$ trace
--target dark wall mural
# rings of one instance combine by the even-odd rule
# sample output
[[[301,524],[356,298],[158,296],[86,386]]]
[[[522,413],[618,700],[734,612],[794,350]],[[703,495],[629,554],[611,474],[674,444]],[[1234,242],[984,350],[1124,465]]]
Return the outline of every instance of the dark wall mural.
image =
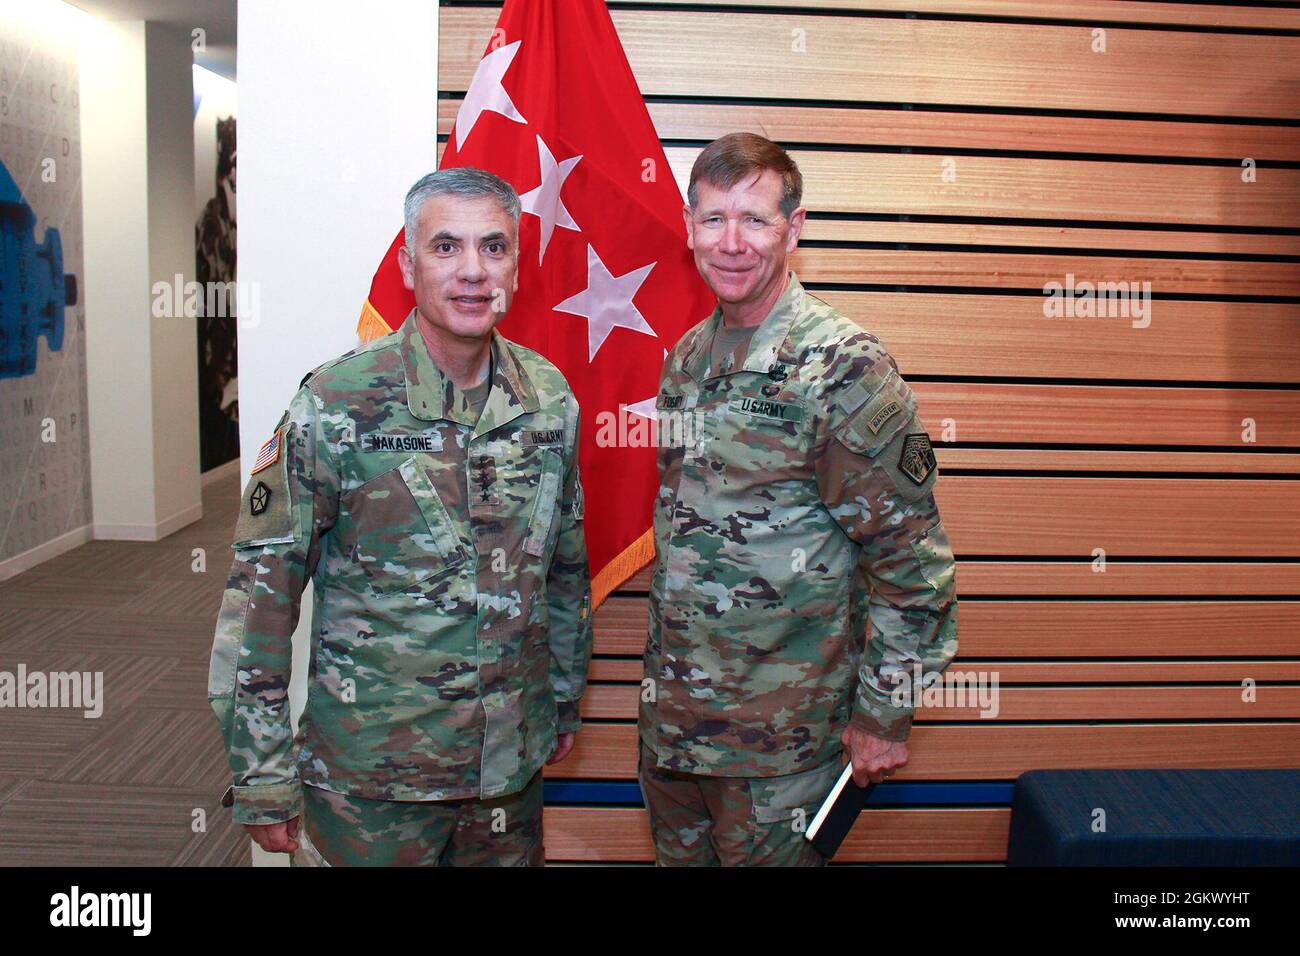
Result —
[[[210,316],[204,313],[207,296],[200,294],[198,318],[198,366],[201,460],[201,470],[206,471],[239,456],[237,365],[237,295],[221,297],[227,307]],[[230,290],[236,278],[236,118],[226,117],[217,120],[216,194],[208,201],[196,226],[196,279],[201,290],[211,289],[210,283],[231,283]]]

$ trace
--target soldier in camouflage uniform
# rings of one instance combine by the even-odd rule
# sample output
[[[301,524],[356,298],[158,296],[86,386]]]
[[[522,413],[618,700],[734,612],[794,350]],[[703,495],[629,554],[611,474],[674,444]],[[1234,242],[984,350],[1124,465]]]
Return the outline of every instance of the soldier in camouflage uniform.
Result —
[[[508,184],[478,169],[440,170],[417,183],[408,195],[403,274],[418,304],[399,329],[308,374],[253,468],[235,532],[233,566],[219,616],[209,678],[209,697],[220,721],[235,782],[228,796],[239,820],[267,850],[296,851],[295,863],[542,864],[541,765],[562,759],[572,747],[591,649],[590,592],[577,453],[579,419],[576,401],[561,373],[541,356],[494,332],[517,282],[519,199]],[[288,696],[291,648],[301,595],[308,580],[314,583],[308,698],[295,738],[291,729]],[[296,823],[305,806],[304,841]]]
[[[666,358],[658,400],[661,485],[654,517],[656,553],[640,710],[640,778],[660,865],[818,864],[823,861],[801,834],[840,771],[842,746],[849,753],[857,783],[878,782],[907,761],[906,744],[914,712],[909,685],[917,667],[928,685],[958,650],[954,558],[933,495],[937,465],[913,395],[880,341],[803,289],[786,264],[804,222],[799,171],[786,152],[758,135],[730,134],[705,148],[692,171],[685,225],[698,268],[721,302],[713,314],[685,334]]]

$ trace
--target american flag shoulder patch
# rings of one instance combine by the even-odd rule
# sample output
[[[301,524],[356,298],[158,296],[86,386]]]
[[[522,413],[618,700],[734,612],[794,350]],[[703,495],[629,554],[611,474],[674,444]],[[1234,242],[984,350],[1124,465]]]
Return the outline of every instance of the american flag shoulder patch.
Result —
[[[283,429],[277,429],[274,435],[261,447],[251,470],[250,474],[256,474],[276,463],[279,459],[281,447],[281,438]]]

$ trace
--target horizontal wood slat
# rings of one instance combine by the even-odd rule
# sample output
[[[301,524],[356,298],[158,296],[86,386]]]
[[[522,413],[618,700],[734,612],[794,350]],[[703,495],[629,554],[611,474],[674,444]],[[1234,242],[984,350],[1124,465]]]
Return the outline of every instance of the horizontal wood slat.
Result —
[[[1300,483],[1284,479],[1236,480],[1226,479],[976,476],[942,475],[934,491],[954,552],[962,556],[1011,556],[1024,555],[1092,558],[1094,549],[1103,548],[1108,559],[1127,557],[1300,557]],[[1271,568],[1261,566],[1256,574],[1271,575]]]
[[[1084,683],[1169,683],[1212,682],[1240,684],[1248,678],[1258,682],[1300,682],[1300,660],[1168,661],[1038,661],[978,660],[978,666],[986,670],[997,669],[1002,684],[1031,683],[1079,684]],[[640,682],[644,676],[639,647],[636,659],[597,657],[592,660],[588,678],[594,682]],[[962,647],[958,659],[963,667],[976,666]]]
[[[962,245],[1011,246],[1031,248],[1084,249],[1248,256],[1300,256],[1300,235],[1260,234],[1181,230],[1144,230],[1119,226],[1105,227],[871,220],[829,219],[806,219],[801,240],[877,243],[946,244],[961,252]]]
[[[966,561],[958,559],[959,593],[963,596],[1148,596],[1294,596],[1300,593],[1300,563],[1251,564],[1224,562],[1185,562],[1108,561],[1105,573],[1095,573],[1091,561],[1038,562],[1032,561]],[[648,565],[622,584],[621,592],[648,592],[653,569]]]
[[[729,132],[744,130],[760,133],[777,142],[933,149],[995,150],[1242,160],[1245,156],[1260,161],[1300,161],[1300,127],[1106,118],[811,106],[790,107],[734,103],[651,102],[646,105],[659,137],[665,140],[711,140]],[[438,133],[448,137],[463,98],[456,96],[439,100]]]
[[[1107,28],[1107,53],[1093,53],[1089,27],[707,11],[614,10],[610,13],[643,95],[767,97],[868,102],[888,102],[1281,118],[1300,117],[1300,38]],[[440,12],[440,89],[465,91],[499,16],[498,9],[445,7]],[[744,38],[745,56],[718,56]],[[1266,63],[1268,68],[1248,73],[1241,65]],[[793,43],[801,38],[806,53],[792,52]]]
[[[1087,161],[1083,160],[791,150],[804,178],[804,206],[818,212],[889,215],[913,214],[1146,223],[1256,227],[1294,227],[1300,219],[1300,170],[1275,168],[1257,171],[1257,182],[1243,182],[1239,166]],[[665,153],[684,195],[698,147],[668,147]],[[950,162],[953,181],[942,179]]]
[[[975,600],[961,604],[960,654],[969,657],[1099,657],[1300,656],[1300,601],[1147,601],[1101,602],[1041,601],[992,602]]]
[[[1300,390],[1072,385],[912,382],[924,423],[937,443],[945,439],[963,442],[984,442],[1127,445],[1137,448],[1162,445],[1220,446],[1245,452],[1243,420],[1253,420],[1256,447],[1300,447]],[[906,377],[914,372],[909,356],[898,359]],[[946,434],[947,419],[954,423],[955,431]],[[1300,334],[1299,311],[1293,323]]]
[[[1162,451],[1125,452],[1119,451],[1072,450],[1034,451],[1011,449],[949,448],[936,445],[936,456],[940,469],[993,469],[1011,471],[1091,471],[1177,473],[1199,472],[1244,475],[1265,473],[1280,474],[1300,474],[1300,454],[1257,454],[1218,452],[1195,453]]]
[[[822,10],[921,13],[937,16],[952,15],[967,17],[1014,17],[1069,20],[1102,23],[1129,23],[1274,29],[1300,29],[1300,10],[1264,6],[1234,6],[1188,3],[1143,2],[1107,0],[809,0],[808,6]],[[735,6],[787,8],[800,6],[798,0],[705,0],[709,5],[723,8]],[[653,3],[669,7],[680,4],[699,4],[701,0],[648,0]]]
[[[1034,555],[1091,556],[1093,548],[1104,548],[1108,556],[1300,557],[1300,483],[1284,480],[1142,479],[944,476],[936,485],[935,492],[954,551],[968,555]]]
[[[835,863],[886,863],[997,862],[1005,859],[1011,811],[1001,808],[979,809],[878,809],[865,811],[835,857]],[[547,860],[561,862],[651,863],[654,857],[645,813],[641,808],[547,807],[544,819]]]
[[[971,288],[1044,290],[1052,281],[1064,287],[1082,283],[1122,283],[1116,290],[1137,295],[1141,293],[1215,296],[1300,297],[1300,263],[1085,255],[985,252],[954,250],[908,250],[810,247],[802,245],[789,260],[802,281],[810,283],[869,283],[877,285],[950,286]]]
[[[1000,808],[978,809],[879,809],[865,811],[835,857],[836,863],[871,862],[896,862],[999,861],[1005,858],[1011,811]],[[640,808],[551,806],[544,810],[544,839],[548,861],[597,862],[653,862],[654,855],[645,812]]]
[[[1224,656],[1300,656],[1300,601],[1009,601],[990,602],[976,599],[962,601],[959,639],[961,657],[1113,657],[1120,658]],[[646,598],[615,594],[597,610],[594,620],[596,654],[640,655],[648,628]],[[963,582],[964,565],[958,568],[959,593]]]
[[[1234,302],[1151,301],[1150,325],[1135,328],[1131,318],[1044,317],[1042,296],[972,295],[814,290],[814,294],[881,338],[905,375],[1044,377],[1172,381],[1300,383],[1300,305]]]
[[[893,780],[1010,780],[1031,769],[1084,768],[1243,768],[1300,767],[1300,723],[1262,722],[1243,723],[1139,723],[1095,725],[1001,725],[986,721],[975,725],[915,726],[908,740],[909,761]],[[636,770],[637,732],[635,724],[586,724],[577,736],[573,752],[563,763],[544,768],[549,779],[634,779]]]
[[[984,665],[963,665],[959,659],[950,666],[948,675],[951,686],[939,705],[921,705],[916,710],[915,724],[939,721],[972,721],[987,722],[1069,720],[1144,720],[1167,719],[1192,720],[1228,719],[1249,720],[1285,719],[1300,716],[1300,687],[1255,686],[1251,700],[1241,686],[1037,688],[1002,687],[1000,673],[995,697],[991,683],[994,670]],[[590,685],[582,700],[582,718],[637,720],[639,684]],[[967,682],[984,681],[982,690]]]

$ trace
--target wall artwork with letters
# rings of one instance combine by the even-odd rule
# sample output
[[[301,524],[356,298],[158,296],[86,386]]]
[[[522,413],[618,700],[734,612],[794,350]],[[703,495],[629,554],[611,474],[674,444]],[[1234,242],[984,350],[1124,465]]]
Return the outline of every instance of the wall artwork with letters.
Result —
[[[91,523],[84,309],[78,293],[82,278],[82,218],[78,60],[76,49],[0,21],[0,505],[0,562]]]

